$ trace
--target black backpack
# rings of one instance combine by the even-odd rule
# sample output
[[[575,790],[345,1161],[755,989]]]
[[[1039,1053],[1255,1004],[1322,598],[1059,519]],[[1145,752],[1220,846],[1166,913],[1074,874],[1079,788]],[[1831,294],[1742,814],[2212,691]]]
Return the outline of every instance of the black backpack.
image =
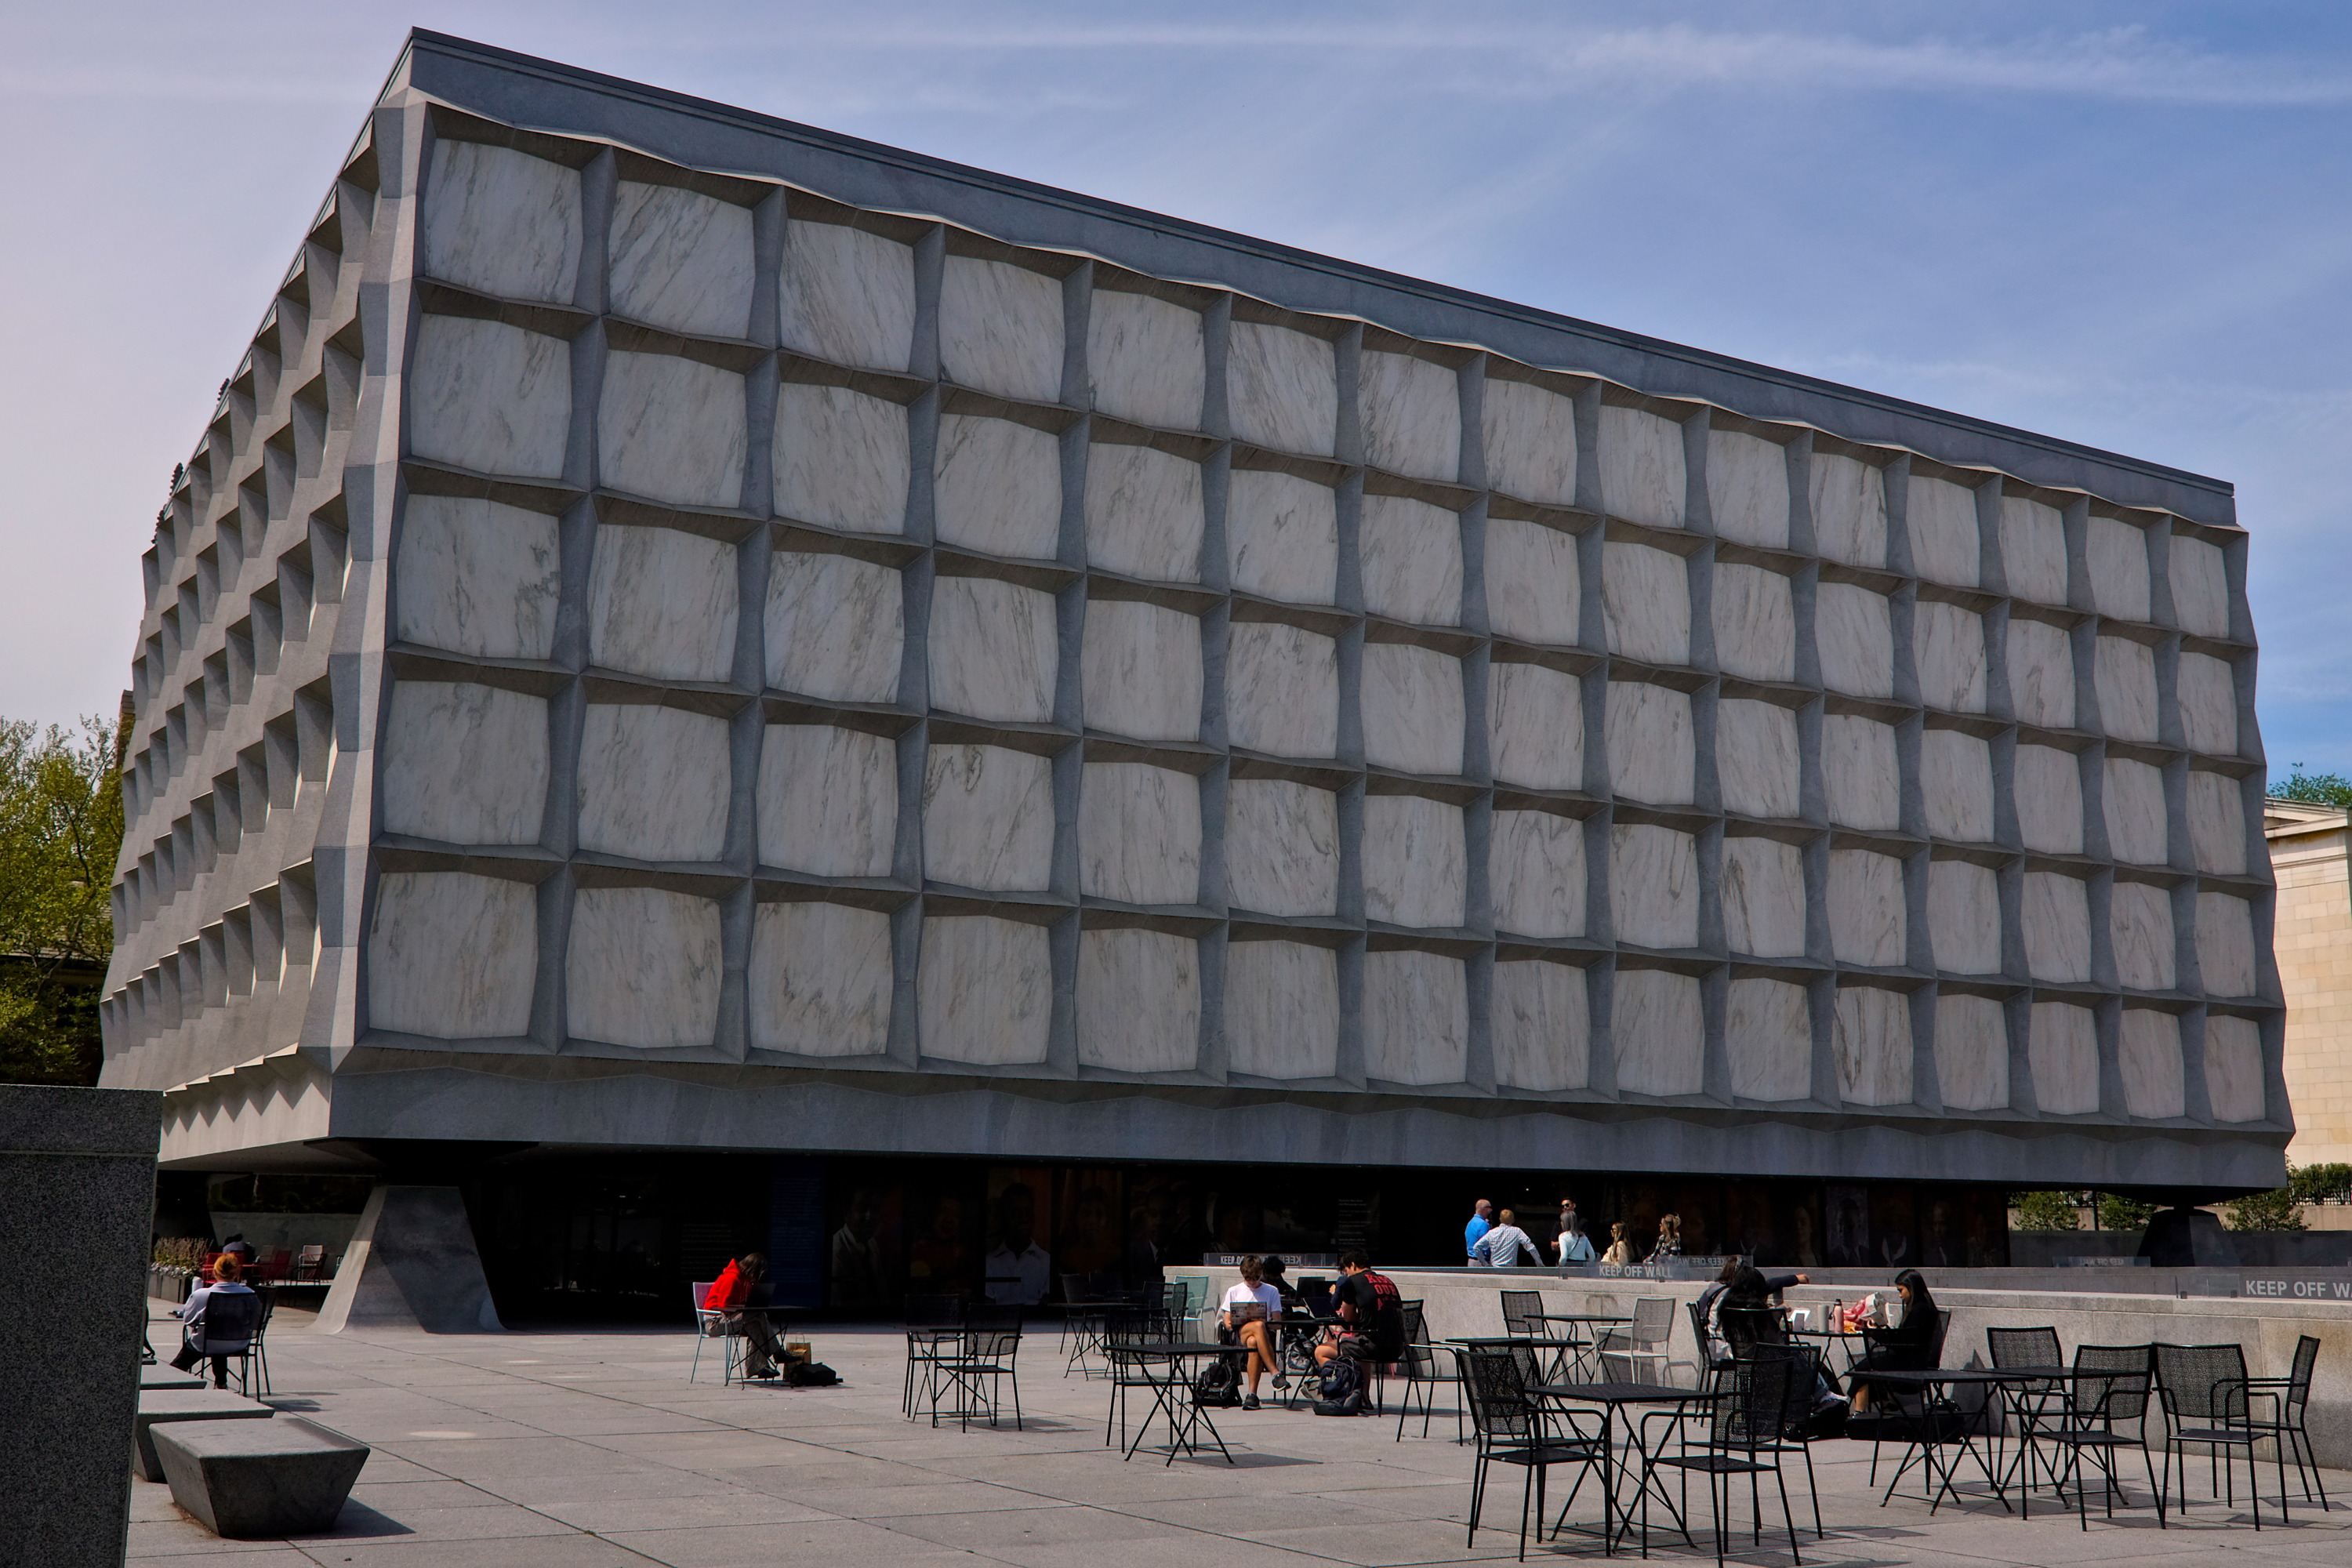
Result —
[[[1210,1362],[1196,1376],[1192,1392],[1196,1406],[1213,1408],[1237,1407],[1242,1402],[1238,1377],[1233,1365],[1225,1358],[1220,1357]]]
[[[783,1381],[791,1386],[801,1387],[822,1387],[837,1385],[841,1381],[836,1372],[826,1364],[811,1361],[803,1363],[795,1363],[785,1369]]]
[[[1343,1355],[1327,1363],[1321,1373],[1313,1410],[1315,1415],[1334,1416],[1353,1415],[1361,1412],[1366,1398],[1361,1370],[1352,1359]]]

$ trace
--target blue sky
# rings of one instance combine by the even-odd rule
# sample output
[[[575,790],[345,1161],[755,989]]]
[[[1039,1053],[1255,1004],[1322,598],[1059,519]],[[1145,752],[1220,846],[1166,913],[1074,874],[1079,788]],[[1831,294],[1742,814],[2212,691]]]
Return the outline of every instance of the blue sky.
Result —
[[[18,0],[0,69],[0,201],[10,218],[0,286],[0,714],[48,721],[111,707],[125,679],[139,608],[137,563],[173,463],[184,458],[412,22],[1544,307],[2230,479],[2250,532],[2266,742],[2273,767],[2352,772],[2352,691],[2336,601],[2352,559],[2345,468],[2352,415],[2352,8],[2336,5],[413,5],[404,10],[272,5],[27,9]]]

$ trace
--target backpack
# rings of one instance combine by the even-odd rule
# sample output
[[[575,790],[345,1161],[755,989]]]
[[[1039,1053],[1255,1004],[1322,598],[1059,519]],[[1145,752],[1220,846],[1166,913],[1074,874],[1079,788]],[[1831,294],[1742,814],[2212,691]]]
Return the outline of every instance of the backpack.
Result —
[[[1203,1367],[1193,1381],[1192,1396],[1196,1406],[1213,1408],[1228,1408],[1238,1406],[1241,1402],[1238,1377],[1233,1365],[1224,1358],[1219,1357]]]
[[[841,1381],[836,1372],[824,1363],[810,1361],[794,1363],[785,1369],[783,1381],[791,1386],[803,1387],[822,1387],[837,1385]]]
[[[1318,1396],[1312,1407],[1315,1415],[1333,1416],[1353,1415],[1361,1412],[1366,1398],[1362,1373],[1355,1361],[1343,1354],[1325,1365],[1317,1389]]]

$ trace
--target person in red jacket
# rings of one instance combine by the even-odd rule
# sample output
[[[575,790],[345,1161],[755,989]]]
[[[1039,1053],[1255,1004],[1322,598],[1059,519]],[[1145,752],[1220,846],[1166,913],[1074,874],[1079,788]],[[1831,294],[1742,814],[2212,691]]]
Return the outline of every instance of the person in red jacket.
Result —
[[[729,1263],[706,1294],[704,1309],[722,1311],[726,1321],[748,1342],[745,1373],[746,1378],[770,1380],[777,1376],[781,1348],[766,1314],[751,1308],[752,1294],[764,1271],[764,1256],[754,1252]]]

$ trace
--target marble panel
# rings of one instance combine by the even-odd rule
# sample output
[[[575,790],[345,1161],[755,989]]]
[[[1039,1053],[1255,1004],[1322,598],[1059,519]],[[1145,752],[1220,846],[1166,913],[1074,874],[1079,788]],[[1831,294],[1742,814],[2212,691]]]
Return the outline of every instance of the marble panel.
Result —
[[[2232,668],[2223,660],[2202,654],[2184,652],[2179,657],[2177,679],[2178,699],[2185,738],[2190,749],[2213,755],[2235,756],[2239,750],[2239,721]]]
[[[1460,518],[1453,511],[1409,498],[1368,494],[1362,498],[1360,528],[1360,559],[1366,608],[1370,614],[1429,625],[1454,626],[1460,624],[1464,580]]]
[[[939,323],[940,363],[944,378],[957,384],[1030,402],[1049,403],[1059,400],[1065,353],[1064,285],[1059,279],[1008,263],[949,254],[941,279]]]
[[[2152,743],[2159,740],[2158,699],[2154,649],[2140,643],[2103,636],[2095,640],[2095,678],[2102,726],[2107,736]]]
[[[2242,784],[2237,780],[2201,771],[2190,771],[2187,775],[2186,806],[2193,856],[2198,870],[2210,874],[2241,875],[2247,870],[2247,837]]]
[[[790,221],[779,289],[781,341],[787,349],[839,364],[900,372],[908,367],[916,309],[913,249],[880,235],[837,224]]]
[[[1048,930],[1041,926],[982,916],[926,917],[917,988],[920,1052],[924,1058],[993,1066],[1040,1063],[1046,1058],[1050,1033],[1053,979]]]
[[[1051,559],[1057,553],[1062,499],[1058,437],[1030,426],[1004,420],[950,414],[940,417],[934,501],[938,540],[1004,557]]]
[[[1418,645],[1369,644],[1362,650],[1361,710],[1366,759],[1371,765],[1425,774],[1457,775],[1462,769],[1465,719],[1460,660]]]
[[[2007,592],[2013,596],[2053,606],[2063,606],[2069,603],[2068,564],[2063,514],[2054,509],[2021,497],[2004,497],[2000,503],[2000,540]]]
[[[1927,916],[1935,967],[1947,973],[1991,974],[2000,973],[2002,925],[1997,873],[1991,868],[1962,861],[1939,860],[1929,863]]]
[[[2267,1112],[2264,1062],[2259,1026],[2252,1020],[2229,1016],[2208,1016],[2204,1032],[2205,1073],[2210,1110],[2216,1122],[2237,1123],[2263,1120]]]
[[[714,900],[652,888],[581,889],[574,896],[567,956],[567,1023],[572,1037],[631,1048],[668,1049],[711,1046],[716,1034],[722,973],[720,907]]]
[[[774,423],[772,505],[779,515],[844,531],[893,535],[904,532],[911,469],[908,410],[900,405],[843,387],[789,382],[780,385]]]
[[[1581,590],[1576,537],[1527,520],[1490,518],[1486,526],[1484,573],[1489,626],[1496,635],[1535,643],[1570,646],[1578,641]]]
[[[2139,1119],[2170,1119],[2185,1114],[2185,1074],[2179,1018],[2171,1014],[2145,1009],[2125,1009],[2121,1015],[2119,1064],[2127,1115]]]
[[[819,902],[785,902],[757,905],[749,964],[750,1038],[755,1048],[824,1058],[880,1056],[887,1049],[894,974],[889,916],[878,911]]]
[[[1684,524],[1687,471],[1681,425],[1639,409],[1606,405],[1600,409],[1599,456],[1604,510],[1612,516],[1653,526],[1680,529]]]
[[[1787,451],[1782,446],[1758,437],[1727,429],[1715,429],[1708,434],[1707,484],[1713,526],[1717,536],[1767,548],[1784,548],[1788,545],[1790,497]]]
[[[1979,1110],[2007,1108],[2011,1102],[2007,1021],[2002,1004],[1992,998],[1963,994],[1939,995],[1936,1005],[1936,1047],[1938,1092],[1945,1110]]]
[[[591,665],[662,679],[725,682],[733,668],[740,594],[737,546],[665,528],[602,524],[597,528],[589,597],[589,657]]]
[[[2170,893],[2165,889],[2118,880],[2113,887],[2109,907],[2113,948],[2120,984],[2128,989],[2170,990],[2175,984],[2175,942]]]
[[[887,737],[831,725],[796,724],[766,726],[757,787],[758,855],[763,865],[825,876],[882,878],[892,874],[898,805],[896,741]]]
[[[2144,623],[2152,619],[2149,561],[2146,531],[2118,519],[2092,515],[2086,529],[2086,558],[2093,604],[2101,616]]]
[[[748,338],[755,283],[752,213],[749,208],[686,189],[624,180],[616,185],[610,241],[609,283],[613,313],[685,333],[734,339]]]
[[[420,268],[423,273],[477,291],[507,298],[569,304],[573,300],[583,242],[581,177],[577,170],[505,147],[445,139],[436,142],[421,205]]]
[[[651,861],[709,861],[724,854],[730,789],[728,721],[661,705],[591,703],[585,709],[579,763],[578,847]]]
[[[1892,726],[1856,715],[1829,714],[1822,719],[1821,748],[1822,774],[1830,819],[1843,826],[1888,830],[1900,826],[1900,778],[1895,732]]]
[[[1688,948],[1696,946],[1701,894],[1696,839],[1690,835],[1651,825],[1620,824],[1611,827],[1610,903],[1616,942],[1657,949]]]
[[[1279,916],[1331,916],[1337,913],[1339,866],[1337,796],[1330,792],[1287,781],[1234,777],[1227,785],[1224,848],[1229,903],[1236,909]]]
[[[2202,987],[2207,994],[2217,996],[2250,996],[2256,994],[2259,975],[2251,905],[2244,900],[2220,893],[2199,892],[2196,901],[2196,942]]]
[[[1585,971],[1570,965],[1528,961],[1497,963],[1493,969],[1490,1016],[1491,1047],[1496,1084],[1543,1093],[1582,1089],[1589,1085],[1590,1016]]]
[[[1811,1092],[1811,1027],[1808,994],[1804,986],[1760,977],[1748,977],[1730,981],[1726,1028],[1726,1045],[1734,1096],[1746,1100],[1780,1102],[1810,1099]]]
[[[1681,556],[1634,542],[1611,541],[1603,546],[1601,597],[1605,635],[1612,652],[1654,664],[1688,665],[1691,616],[1687,563]]]
[[[2072,753],[2042,746],[2020,744],[2015,750],[2013,779],[2016,809],[2021,839],[2026,848],[2053,854],[2080,854],[2084,846],[2084,813],[2079,759]]]
[[[1050,759],[996,746],[932,743],[927,755],[923,841],[926,877],[933,880],[988,890],[1044,890],[1049,886],[1055,823]]]
[[[1717,703],[1716,721],[1717,769],[1725,810],[1732,813],[1762,817],[1796,818],[1801,813],[1801,763],[1797,716],[1791,710],[1759,701],[1726,699]]]
[[[1487,483],[1494,489],[1533,501],[1569,505],[1575,501],[1578,453],[1574,400],[1534,384],[1488,377],[1484,385],[1483,441]]]
[[[1142,739],[1192,741],[1199,738],[1203,695],[1202,626],[1197,617],[1145,602],[1096,599],[1087,605],[1082,642],[1081,679],[1085,727]]]
[[[2230,599],[2225,555],[2219,547],[2190,536],[2176,534],[2170,538],[2169,583],[2177,621],[2183,631],[2198,636],[2224,639],[2230,636]]]
[[[1915,574],[1926,580],[1958,586],[1973,587],[1979,581],[1979,535],[1974,490],[1957,483],[1914,474],[1908,480],[1906,520]]]
[[[1987,654],[1981,616],[1958,605],[1922,599],[1915,605],[1914,626],[1915,663],[1924,705],[1949,711],[1977,713],[1985,710],[1987,689]]]
[[[1620,969],[1614,977],[1611,1008],[1611,1036],[1615,1059],[1617,1087],[1621,1092],[1663,1097],[1700,1094],[1704,1089],[1705,1024],[1700,982],[1695,977],[1663,970]]]
[[[1239,439],[1274,450],[1317,456],[1331,456],[1336,437],[1338,401],[1335,352],[1330,342],[1273,325],[1235,321],[1230,326],[1226,368],[1229,418],[1233,433]]]
[[[537,966],[536,889],[530,884],[452,872],[386,871],[381,876],[367,936],[367,1016],[369,1027],[447,1039],[520,1037],[529,1031]]]
[[[1197,463],[1145,447],[1097,442],[1089,446],[1084,500],[1087,555],[1092,565],[1127,575],[1164,582],[1196,583],[1201,580],[1204,520],[1202,468]],[[1328,500],[1331,491],[1313,487]]]
[[[1370,952],[1364,957],[1362,1013],[1365,1071],[1369,1079],[1419,1086],[1459,1083],[1466,1073],[1468,1036],[1467,977],[1463,962],[1444,955],[1412,951]]]
[[[2162,771],[2153,765],[2112,756],[2105,761],[2104,813],[2107,828],[2109,854],[2117,861],[2154,866],[2168,863],[2168,831]]]
[[[401,681],[394,687],[381,758],[383,829],[388,833],[467,845],[527,845],[540,840],[550,768],[549,722],[545,698],[471,683]]]
[[[1812,456],[1808,485],[1817,552],[1823,557],[1858,566],[1882,567],[1885,564],[1887,524],[1883,469],[1850,458],[1817,451]]]
[[[741,374],[672,355],[612,351],[607,356],[599,407],[598,445],[601,484],[627,493],[684,505],[732,509],[740,505],[747,437],[744,380]]]
[[[427,314],[420,321],[406,380],[408,450],[415,457],[478,472],[551,480],[562,477],[572,420],[570,342],[492,321]]]
[[[1181,430],[1200,428],[1206,380],[1202,316],[1189,308],[1143,294],[1098,289],[1093,293],[1087,326],[1087,362],[1095,408],[1112,416],[1146,426]]]
[[[1191,774],[1141,763],[1094,762],[1084,765],[1079,813],[1079,869],[1081,892],[1087,896],[1140,905],[1191,905],[1198,902],[1202,823],[1199,780]]]
[[[1659,805],[1689,804],[1695,799],[1695,746],[1690,697],[1681,691],[1643,682],[1612,680],[1609,684],[1604,722],[1604,741],[1612,793]]]
[[[1079,942],[1076,982],[1076,1047],[1081,1066],[1141,1073],[1191,1071],[1198,1066],[1202,1002],[1197,943],[1189,938],[1153,930],[1115,929],[1083,931]]]
[[[1289,1081],[1328,1079],[1336,1076],[1339,1020],[1337,953],[1328,949],[1277,940],[1230,942],[1225,957],[1223,1014],[1228,1071],[1232,1074]]]
[[[2078,879],[2054,873],[2028,872],[2024,877],[2021,924],[2021,942],[2030,972],[2035,979],[2061,983],[2086,983],[2091,977],[2091,943],[2086,885]]]
[[[2029,1056],[2038,1109],[2053,1114],[2090,1114],[2100,1110],[2098,1051],[2095,1015],[2090,1009],[2060,1003],[2036,1003],[2031,1009]]]
[[[1823,582],[1817,590],[1815,636],[1822,679],[1828,689],[1853,696],[1884,698],[1893,695],[1893,647],[1889,602],[1885,596],[1855,584]]]
[[[2046,728],[2068,729],[2075,723],[2074,657],[2070,637],[2065,629],[2042,622],[2012,618],[2008,625],[2008,676],[2014,713],[2020,721]]]
[[[1058,649],[1057,608],[1053,595],[992,578],[940,576],[934,584],[928,647],[932,707],[986,720],[1044,722],[1053,719]]]
[[[1528,811],[1496,811],[1492,816],[1488,851],[1492,924],[1496,929],[1530,937],[1551,939],[1583,935],[1586,922],[1587,873],[1583,823],[1549,813]],[[1369,861],[1370,825],[1367,820],[1367,858]]]
[[[551,657],[561,582],[557,518],[484,500],[411,493],[405,504],[394,568],[395,637],[437,648],[495,658],[545,659]]]
[[[1359,374],[1359,399],[1366,459],[1370,466],[1397,473],[1449,482],[1459,479],[1462,423],[1457,374],[1446,366],[1412,356],[1377,351],[1361,353]]]
[[[1227,511],[1227,552],[1232,585],[1236,592],[1299,604],[1329,605],[1336,602],[1338,530],[1335,494],[1328,487],[1290,475],[1264,470],[1236,468],[1231,471]]]
[[[1906,962],[1907,924],[1902,861],[1894,857],[1856,849],[1833,849],[1829,858],[1826,901],[1832,953],[1840,963],[1895,967]]]
[[[1732,952],[1768,957],[1801,957],[1806,951],[1806,895],[1802,852],[1795,846],[1767,838],[1730,837],[1723,840],[1720,891],[1727,948]]]
[[[1895,1105],[1910,1103],[1914,1097],[1914,1048],[1908,997],[1895,992],[1867,986],[1850,986],[1838,989],[1832,1021],[1832,1043],[1842,1100],[1852,1105]]]
[[[1727,674],[1760,680],[1792,681],[1795,676],[1796,630],[1790,578],[1759,567],[1721,562],[1714,567],[1711,608],[1717,666]]]
[[[766,677],[769,687],[838,700],[891,702],[897,700],[904,647],[904,599],[899,574],[892,568],[842,555],[778,551],[772,559],[764,610]]]
[[[1282,624],[1234,621],[1229,629],[1227,676],[1227,713],[1230,742],[1234,747],[1277,755],[1329,758],[1336,753],[1339,691],[1336,641],[1328,637]]]
[[[1490,666],[1488,682],[1489,760],[1497,782],[1541,789],[1580,791],[1584,786],[1584,726],[1580,677],[1546,667],[1496,662]]]
[[[1396,925],[1453,929],[1464,925],[1468,868],[1464,816],[1461,806],[1415,796],[1370,795],[1363,802],[1362,868],[1366,913],[1371,920]]]

